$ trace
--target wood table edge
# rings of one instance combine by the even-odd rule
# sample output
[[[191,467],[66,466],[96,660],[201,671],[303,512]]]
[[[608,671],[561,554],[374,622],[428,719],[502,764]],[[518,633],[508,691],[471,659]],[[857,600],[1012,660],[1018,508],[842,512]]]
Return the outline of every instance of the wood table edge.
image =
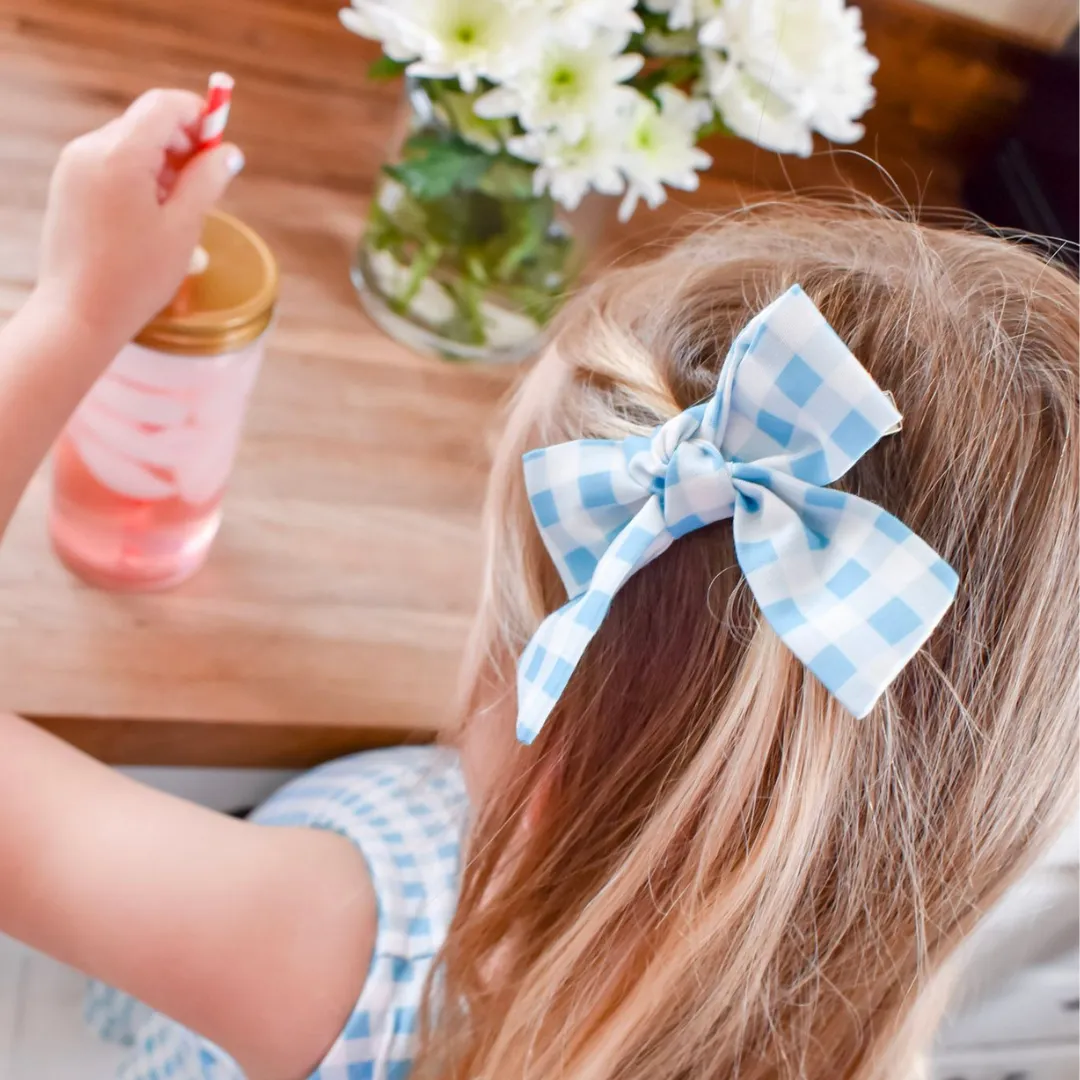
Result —
[[[328,724],[134,718],[112,718],[22,714],[26,719],[107,764],[121,766],[181,766],[304,769],[358,751],[403,744],[413,745],[433,742],[438,734],[434,729],[344,726]]]

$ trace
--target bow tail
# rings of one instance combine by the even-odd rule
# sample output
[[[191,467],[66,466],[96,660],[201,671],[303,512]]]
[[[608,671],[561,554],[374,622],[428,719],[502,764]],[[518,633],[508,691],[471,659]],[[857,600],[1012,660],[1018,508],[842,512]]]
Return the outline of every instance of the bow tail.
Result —
[[[623,444],[601,440],[580,440],[529,452],[523,458],[526,488],[541,537],[570,598],[575,597],[586,589],[600,559],[620,530],[626,527],[647,501],[650,493],[630,476],[627,466],[627,455]]]
[[[632,574],[665,550],[673,540],[667,529],[659,501],[655,496],[650,498],[614,540],[598,561],[587,588],[545,619],[519,659],[517,671],[518,701],[517,737],[522,743],[531,744],[549,716],[589,643],[607,614],[614,595]]]
[[[734,479],[738,495],[733,525],[737,559],[765,618],[787,646],[852,714],[861,718],[867,714],[895,676],[923,644],[953,600],[958,584],[957,574],[931,548],[900,521],[873,503],[835,489],[818,487],[776,472],[759,470],[753,481]]]

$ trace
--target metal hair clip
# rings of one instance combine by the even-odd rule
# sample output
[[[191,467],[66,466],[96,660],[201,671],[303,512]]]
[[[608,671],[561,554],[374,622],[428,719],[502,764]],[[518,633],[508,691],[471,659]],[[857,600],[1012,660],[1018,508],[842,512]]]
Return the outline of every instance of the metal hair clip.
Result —
[[[896,434],[901,432],[903,424],[902,414],[898,421],[882,432],[883,436]],[[881,391],[896,411],[899,412],[894,395],[888,390]]]

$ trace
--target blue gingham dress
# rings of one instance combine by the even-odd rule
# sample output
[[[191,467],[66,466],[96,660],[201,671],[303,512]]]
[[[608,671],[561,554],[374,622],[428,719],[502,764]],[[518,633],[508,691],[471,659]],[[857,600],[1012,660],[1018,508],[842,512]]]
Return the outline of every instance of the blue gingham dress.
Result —
[[[252,815],[252,820],[263,825],[328,829],[349,838],[366,860],[378,902],[378,928],[369,975],[344,1031],[309,1080],[406,1080],[415,1050],[418,1012],[425,979],[448,930],[458,897],[461,843],[467,816],[467,801],[459,761],[453,752],[428,746],[365,752],[321,767],[287,784]],[[86,1003],[86,1021],[104,1038],[133,1047],[116,1080],[245,1080],[237,1064],[218,1047],[131,998],[99,983],[91,984]]]

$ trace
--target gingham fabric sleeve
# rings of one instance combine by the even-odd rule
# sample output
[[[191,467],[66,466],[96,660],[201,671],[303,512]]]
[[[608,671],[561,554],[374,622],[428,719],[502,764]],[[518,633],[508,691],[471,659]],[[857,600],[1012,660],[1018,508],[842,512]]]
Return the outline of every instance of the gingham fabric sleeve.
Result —
[[[370,969],[359,999],[338,1039],[308,1080],[405,1080],[411,1068],[416,1043],[418,1012],[427,975],[446,934],[457,900],[461,842],[469,810],[459,763],[453,752],[429,747],[391,749],[356,755],[314,770],[285,786],[252,815],[252,820],[266,826],[295,826],[334,830],[349,839],[363,856],[370,872],[378,904],[378,929]],[[118,1073],[117,1080],[245,1080],[239,1067],[223,1050],[165,1017],[100,984],[91,985],[86,1004],[87,1021],[102,1035],[133,1047]]]

